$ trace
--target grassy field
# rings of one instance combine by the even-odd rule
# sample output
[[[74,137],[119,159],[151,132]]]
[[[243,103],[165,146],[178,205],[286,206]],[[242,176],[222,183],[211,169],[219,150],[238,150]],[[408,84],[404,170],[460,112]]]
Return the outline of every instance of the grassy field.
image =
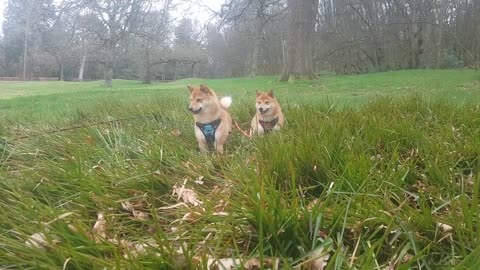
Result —
[[[351,76],[320,76],[318,80],[280,83],[273,77],[212,80],[189,79],[166,84],[143,85],[134,81],[114,81],[114,89],[104,89],[99,82],[78,83],[64,82],[0,83],[0,269],[205,269],[216,259],[239,258],[248,270],[261,261],[267,269],[270,261],[278,259],[281,269],[463,269],[477,269],[480,264],[480,72],[465,70],[415,70]],[[226,146],[227,155],[199,154],[193,132],[192,118],[187,109],[188,102],[186,85],[204,83],[220,93],[233,96],[232,116],[246,129],[254,112],[255,90],[274,89],[283,107],[288,123],[281,132],[252,140],[242,137],[239,131],[234,130]]]

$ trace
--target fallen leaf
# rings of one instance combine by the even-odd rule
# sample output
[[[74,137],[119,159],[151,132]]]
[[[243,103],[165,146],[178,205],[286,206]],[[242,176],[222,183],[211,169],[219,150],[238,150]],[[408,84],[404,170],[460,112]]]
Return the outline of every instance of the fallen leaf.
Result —
[[[182,134],[182,132],[178,129],[173,129],[171,132],[172,135],[176,137],[180,137]]]
[[[123,201],[122,203],[121,201],[122,208],[125,210],[133,212],[135,210],[133,204],[128,201]]]
[[[319,247],[311,252],[311,253],[307,258],[307,259],[298,265],[293,268],[296,270],[302,269],[311,270],[323,270],[327,266],[328,262],[327,262],[331,255],[327,252],[325,252],[323,247]]]
[[[98,237],[105,239],[106,237],[106,228],[107,224],[103,214],[102,212],[98,212],[97,215],[97,220],[93,227],[92,231],[93,233],[93,239],[97,242],[101,241],[100,240]]]
[[[195,191],[191,189],[185,188],[183,184],[181,187],[177,187],[176,184],[173,188],[173,195],[177,195],[177,200],[181,199],[184,203],[191,204],[195,206],[201,205],[202,203],[197,197],[197,195]]]
[[[262,264],[260,260],[261,259],[256,258],[250,259],[243,263],[243,268],[248,270],[267,269],[276,270],[278,269],[280,260],[277,258],[269,257],[265,257],[267,258],[263,258],[263,266]]]
[[[442,223],[438,222],[440,223],[437,223],[437,227],[444,233],[444,236],[437,241],[438,243],[446,239],[448,239],[451,243],[453,240],[453,227],[447,224]]]
[[[136,210],[132,211],[132,213],[135,219],[142,220],[147,220],[149,215],[147,212],[140,211]]]
[[[144,244],[136,243],[125,240],[121,240],[117,242],[124,250],[124,256],[125,258],[134,257],[138,257],[138,256],[143,254],[146,253],[146,245]]]
[[[215,259],[212,258],[208,259],[207,264],[208,269],[213,270],[226,270],[237,269],[239,268],[241,264],[239,259],[227,258],[219,259]]]
[[[137,210],[134,208],[143,207],[143,203],[141,202],[137,202],[135,205],[133,204],[129,201],[123,201],[122,203],[121,201],[122,208],[127,211],[131,212],[134,218],[134,219],[143,220],[147,220],[149,215],[148,213],[143,211]]]
[[[313,208],[317,207],[318,201],[318,200],[316,197],[314,200],[310,202],[307,206],[307,211],[311,212],[313,209]]]
[[[363,227],[363,221],[357,221],[353,226],[351,230],[349,230],[353,233],[354,237],[355,238],[359,238],[357,237],[361,234]]]
[[[414,256],[412,254],[406,253],[403,257],[401,261],[403,262],[401,263],[406,263],[412,260]]]
[[[204,183],[203,179],[205,178],[203,176],[199,176],[194,182],[200,185],[203,185]]]
[[[201,213],[197,212],[188,212],[190,213],[186,213],[182,218],[182,221],[190,222],[194,222],[198,220],[202,215]]]
[[[453,227],[447,224],[441,223],[437,223],[437,227],[439,227],[443,232],[448,233],[453,231]]]
[[[223,212],[228,204],[228,202],[227,202],[222,199],[220,199],[218,203],[212,208],[213,211],[218,212]]]
[[[25,242],[25,244],[30,247],[33,247],[41,249],[45,251],[49,249],[51,247],[49,243],[48,243],[44,233],[33,233]]]

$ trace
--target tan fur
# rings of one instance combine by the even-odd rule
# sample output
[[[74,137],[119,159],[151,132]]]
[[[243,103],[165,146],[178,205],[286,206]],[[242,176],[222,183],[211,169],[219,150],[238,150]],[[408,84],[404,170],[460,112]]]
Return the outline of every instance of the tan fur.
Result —
[[[281,109],[281,107],[274,95],[272,90],[268,91],[270,92],[264,93],[256,91],[256,113],[251,122],[251,126],[250,135],[264,135],[265,131],[259,121],[261,120],[267,122],[271,121],[278,117],[278,122],[273,128],[274,132],[278,130],[284,125],[285,119]],[[262,110],[267,112],[262,113]]]
[[[193,115],[194,119],[194,128],[196,137],[201,151],[208,151],[208,147],[206,139],[201,130],[195,124],[197,122],[205,124],[220,118],[221,122],[215,133],[215,142],[214,147],[218,153],[223,154],[224,150],[224,145],[228,137],[232,127],[232,119],[227,109],[221,106],[219,99],[215,92],[211,89],[204,85],[198,86],[188,86],[190,93],[190,101],[189,110],[197,113]]]

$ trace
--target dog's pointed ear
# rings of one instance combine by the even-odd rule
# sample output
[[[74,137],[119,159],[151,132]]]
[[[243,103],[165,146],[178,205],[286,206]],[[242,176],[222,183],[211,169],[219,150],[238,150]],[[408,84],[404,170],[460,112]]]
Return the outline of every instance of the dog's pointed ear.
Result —
[[[261,91],[260,93],[257,89],[256,92],[256,97],[259,97],[261,95]]]
[[[269,96],[273,98],[274,98],[274,95],[273,90],[269,90],[267,94]]]
[[[189,89],[190,93],[192,93],[194,89],[192,86],[188,85],[187,88]]]
[[[202,84],[200,86],[200,90],[204,93],[208,95],[211,95],[211,90],[206,86]]]

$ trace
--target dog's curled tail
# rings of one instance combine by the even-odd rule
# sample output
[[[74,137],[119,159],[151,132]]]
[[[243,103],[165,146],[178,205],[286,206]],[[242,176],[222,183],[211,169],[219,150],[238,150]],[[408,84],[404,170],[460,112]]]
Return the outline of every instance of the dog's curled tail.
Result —
[[[228,96],[224,97],[223,96],[220,100],[220,104],[223,108],[227,109],[231,106],[233,99],[232,101],[232,97]]]

